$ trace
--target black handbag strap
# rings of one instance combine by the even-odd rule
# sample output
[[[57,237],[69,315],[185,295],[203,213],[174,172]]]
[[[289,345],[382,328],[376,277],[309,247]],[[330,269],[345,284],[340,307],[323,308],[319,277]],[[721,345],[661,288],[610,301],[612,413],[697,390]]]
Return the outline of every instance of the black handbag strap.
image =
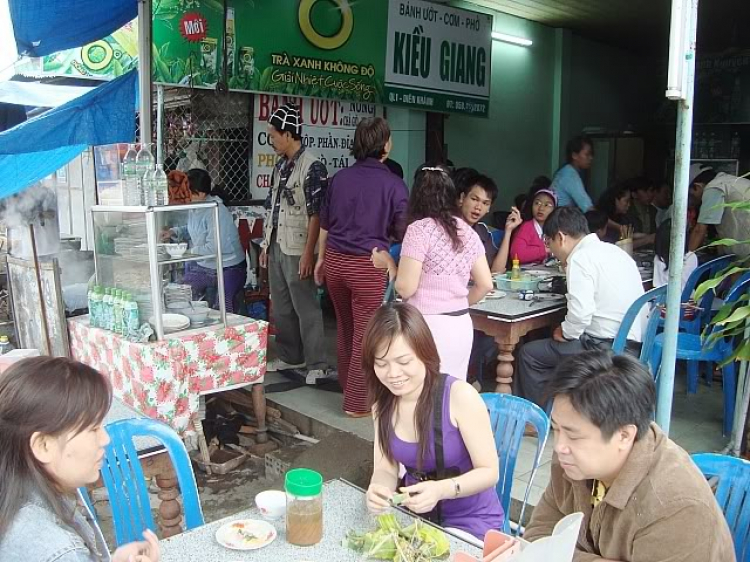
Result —
[[[433,405],[433,422],[434,448],[436,467],[436,478],[438,481],[445,478],[445,463],[443,445],[443,428],[442,419],[444,392],[446,380],[446,376],[441,373],[438,378],[437,387],[434,394]],[[439,501],[435,509],[438,525],[442,525],[442,519],[441,504]]]

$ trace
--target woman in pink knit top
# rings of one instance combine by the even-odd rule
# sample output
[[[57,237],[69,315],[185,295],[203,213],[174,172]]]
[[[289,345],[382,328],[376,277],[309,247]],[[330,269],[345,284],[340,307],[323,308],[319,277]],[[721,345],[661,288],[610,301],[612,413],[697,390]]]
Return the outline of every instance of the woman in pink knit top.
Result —
[[[531,206],[532,218],[524,223],[517,229],[511,243],[509,255],[511,259],[518,258],[521,264],[544,262],[551,255],[543,240],[542,229],[545,221],[555,208],[557,201],[556,194],[548,189],[540,189],[534,196]]]
[[[416,174],[410,199],[408,213],[410,223],[405,233],[398,268],[388,252],[373,250],[373,263],[379,268],[388,268],[398,294],[421,312],[430,328],[438,349],[441,361],[441,371],[465,379],[473,340],[473,330],[468,307],[482,299],[492,288],[493,284],[483,245],[477,233],[464,221],[459,218],[455,186],[443,166],[423,166]],[[469,287],[470,278],[475,282]]]

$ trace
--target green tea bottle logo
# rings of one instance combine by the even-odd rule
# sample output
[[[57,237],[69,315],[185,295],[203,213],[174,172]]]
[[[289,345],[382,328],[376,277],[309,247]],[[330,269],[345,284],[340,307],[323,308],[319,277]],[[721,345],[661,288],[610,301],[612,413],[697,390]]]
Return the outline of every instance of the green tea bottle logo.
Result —
[[[301,0],[298,15],[300,29],[307,40],[315,46],[324,50],[333,50],[342,46],[350,38],[353,28],[353,14],[348,0],[331,0],[336,4],[341,15],[341,22],[338,31],[331,35],[323,35],[314,28],[312,21],[312,9],[319,0]]]

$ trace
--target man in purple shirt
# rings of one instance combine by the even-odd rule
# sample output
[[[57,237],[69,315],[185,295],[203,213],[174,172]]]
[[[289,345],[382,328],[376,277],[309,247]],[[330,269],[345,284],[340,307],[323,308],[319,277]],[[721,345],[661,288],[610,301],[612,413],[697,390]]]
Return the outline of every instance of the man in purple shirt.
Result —
[[[315,269],[315,279],[318,284],[326,282],[337,316],[337,344],[339,380],[344,392],[344,411],[354,417],[369,415],[366,387],[361,367],[361,344],[366,324],[382,302],[386,281],[383,271],[375,268],[369,259],[374,248],[388,250],[392,241],[400,241],[405,230],[408,193],[405,183],[384,164],[392,147],[390,128],[382,117],[364,119],[356,129],[352,154],[357,160],[353,166],[339,171],[331,180],[320,213],[319,257]]]

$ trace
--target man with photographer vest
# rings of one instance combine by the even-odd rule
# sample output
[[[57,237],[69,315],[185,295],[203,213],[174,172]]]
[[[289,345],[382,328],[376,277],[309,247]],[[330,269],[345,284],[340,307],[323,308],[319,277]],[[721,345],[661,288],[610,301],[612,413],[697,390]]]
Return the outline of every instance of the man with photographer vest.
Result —
[[[326,167],[302,145],[302,122],[299,110],[294,104],[285,104],[273,112],[268,122],[268,139],[280,159],[273,170],[269,193],[265,203],[266,213],[260,265],[268,268],[273,317],[276,330],[277,359],[268,362],[267,371],[307,369],[306,383],[315,384],[317,380],[335,377],[335,371],[328,369],[325,357],[324,332],[322,313],[317,300],[317,287],[313,279],[319,230],[319,211],[326,192],[328,177]]]

